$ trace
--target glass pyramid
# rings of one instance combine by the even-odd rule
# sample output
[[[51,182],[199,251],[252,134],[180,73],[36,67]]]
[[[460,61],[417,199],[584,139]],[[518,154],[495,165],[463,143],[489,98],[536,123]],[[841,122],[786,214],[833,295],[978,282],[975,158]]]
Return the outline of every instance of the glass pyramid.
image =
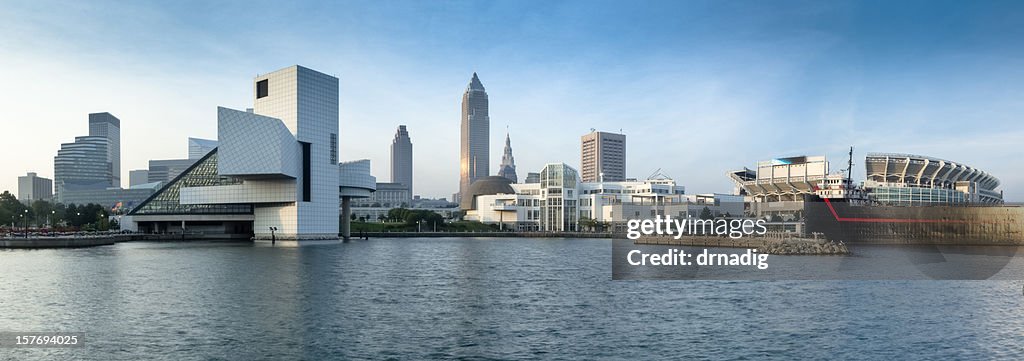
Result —
[[[220,176],[217,172],[218,164],[217,149],[214,149],[151,196],[128,214],[131,215],[175,215],[198,214],[253,214],[253,209],[251,204],[179,204],[180,188],[185,187],[197,187],[242,184],[242,180],[236,177]]]

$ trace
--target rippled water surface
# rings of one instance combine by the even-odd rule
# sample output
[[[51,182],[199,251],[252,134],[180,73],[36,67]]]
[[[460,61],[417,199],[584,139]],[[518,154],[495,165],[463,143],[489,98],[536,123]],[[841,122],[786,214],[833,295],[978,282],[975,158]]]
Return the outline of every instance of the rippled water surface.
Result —
[[[608,240],[497,239],[385,239],[296,248],[272,248],[243,243],[124,243],[99,248],[52,250],[0,250],[0,331],[61,331],[86,332],[85,347],[72,349],[0,349],[0,359],[163,359],[424,359],[447,358],[486,359],[674,359],[686,357],[743,358],[889,359],[896,358],[952,359],[1024,357],[1024,302],[1020,281],[611,281],[611,247]]]

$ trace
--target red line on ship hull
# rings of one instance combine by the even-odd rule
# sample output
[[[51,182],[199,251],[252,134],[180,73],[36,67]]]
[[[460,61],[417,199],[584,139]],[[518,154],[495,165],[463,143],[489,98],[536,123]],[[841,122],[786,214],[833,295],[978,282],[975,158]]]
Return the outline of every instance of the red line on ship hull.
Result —
[[[822,198],[837,222],[855,222],[878,223],[1000,223],[998,222],[975,222],[963,220],[951,220],[931,219],[877,218],[840,217],[836,211],[828,198]]]

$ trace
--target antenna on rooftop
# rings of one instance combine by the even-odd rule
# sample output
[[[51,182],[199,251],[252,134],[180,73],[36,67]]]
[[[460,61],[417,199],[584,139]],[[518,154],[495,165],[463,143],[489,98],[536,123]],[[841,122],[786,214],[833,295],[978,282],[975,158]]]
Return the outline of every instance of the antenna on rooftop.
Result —
[[[848,184],[852,185],[853,184],[852,180],[853,156],[854,147],[852,146],[851,146],[849,151],[849,155],[847,173],[847,178]]]

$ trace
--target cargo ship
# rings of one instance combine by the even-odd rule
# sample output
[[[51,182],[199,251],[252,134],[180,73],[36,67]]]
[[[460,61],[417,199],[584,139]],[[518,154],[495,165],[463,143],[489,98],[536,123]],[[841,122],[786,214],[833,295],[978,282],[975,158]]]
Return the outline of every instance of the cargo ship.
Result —
[[[828,164],[823,157],[796,157],[759,163],[758,173],[749,170],[732,172],[732,177],[753,199],[756,216],[776,210],[786,211],[803,221],[805,234],[822,233],[826,238],[850,243],[934,245],[1024,245],[1024,205],[1003,203],[1002,191],[996,191],[1000,181],[988,173],[961,163],[925,156],[891,153],[869,153],[865,159],[866,179],[859,185],[854,183],[851,174],[853,163],[851,147],[848,168],[839,173],[827,173]],[[794,162],[793,159],[817,161]]]

